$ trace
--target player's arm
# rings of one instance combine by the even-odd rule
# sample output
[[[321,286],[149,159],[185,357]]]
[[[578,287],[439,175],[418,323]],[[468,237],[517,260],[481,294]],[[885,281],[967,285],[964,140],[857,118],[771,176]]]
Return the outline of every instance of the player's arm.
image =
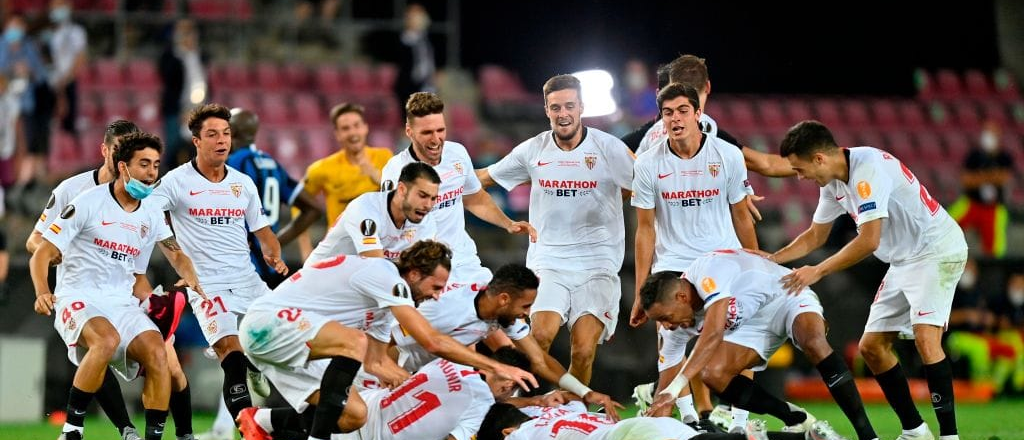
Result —
[[[33,229],[26,241],[25,247],[29,254],[34,254],[38,248],[42,243],[43,239],[41,233]]]
[[[743,155],[745,164],[748,170],[769,177],[790,177],[796,174],[792,168],[788,160],[776,154],[765,153],[749,147],[743,147],[741,151]]]
[[[537,382],[533,375],[528,372],[502,364],[473,351],[449,336],[439,333],[413,306],[390,306],[392,313],[398,322],[415,340],[422,347],[432,355],[438,356],[463,365],[468,365],[503,378],[515,381],[522,389],[527,390],[537,387]]]
[[[378,340],[372,336],[367,338],[368,344],[364,363],[363,365],[366,372],[375,376],[379,379],[380,383],[391,390],[402,383],[409,377],[409,373],[398,365],[388,354],[389,344]]]
[[[636,288],[629,324],[633,327],[637,327],[646,322],[647,317],[641,305],[639,292],[650,273],[653,262],[656,236],[655,223],[655,209],[648,209],[636,208],[637,218],[637,226],[635,234],[635,272]]]
[[[207,299],[205,293],[199,283],[197,275],[192,261],[182,250],[175,237],[173,235],[158,242],[159,247],[161,251],[176,272],[181,278],[185,285],[200,295],[203,299]]]
[[[135,273],[135,281],[133,285],[133,296],[142,301],[146,300],[153,292],[153,287],[149,281],[145,274]]]
[[[701,333],[689,357],[684,363],[680,372],[667,387],[658,394],[649,411],[654,412],[663,410],[665,406],[673,404],[681,391],[689,383],[690,379],[696,377],[704,368],[715,354],[723,340],[727,319],[726,315],[729,301],[719,300],[710,305],[705,312],[705,318]]]
[[[488,188],[492,186],[496,185],[496,181],[492,178],[489,172],[485,167],[481,169],[476,169],[475,172],[479,181],[480,181],[483,188]]]
[[[278,232],[277,236],[280,246],[285,246],[297,238],[300,234],[304,232],[324,215],[324,211],[317,202],[314,196],[308,192],[300,189],[296,194],[292,206],[299,210],[299,215],[295,217]]]
[[[755,250],[758,249],[758,243],[754,225],[754,220],[751,212],[747,204],[749,196],[738,202],[730,205],[731,216],[734,229],[742,247]]]
[[[498,207],[491,196],[485,190],[481,190],[473,194],[463,195],[463,201],[466,209],[482,220],[504,229],[511,234],[520,234],[529,236],[531,242],[536,242],[537,238],[537,234],[536,230],[530,223],[523,221],[513,221]],[[478,170],[478,177],[481,170],[486,174],[486,169]]]
[[[816,223],[812,222],[811,226],[797,237],[790,243],[778,251],[768,256],[769,259],[777,263],[782,264],[801,258],[821,247],[826,241],[832,228],[832,223]]]
[[[839,251],[817,265],[811,266],[806,266],[796,269],[782,278],[783,286],[791,294],[799,293],[802,289],[815,283],[825,276],[844,269],[862,260],[875,251],[879,246],[882,230],[882,219],[878,218],[861,224],[857,236]]]
[[[282,275],[286,275],[289,270],[287,266],[281,258],[281,248],[280,243],[275,235],[269,226],[264,227],[252,232],[259,242],[263,253],[263,257],[269,266]]]
[[[29,261],[30,274],[35,292],[36,298],[34,305],[34,310],[38,313],[44,315],[49,316],[54,307],[55,298],[49,287],[48,280],[50,261],[61,258],[61,253],[59,249],[49,241],[41,237],[41,242]]]

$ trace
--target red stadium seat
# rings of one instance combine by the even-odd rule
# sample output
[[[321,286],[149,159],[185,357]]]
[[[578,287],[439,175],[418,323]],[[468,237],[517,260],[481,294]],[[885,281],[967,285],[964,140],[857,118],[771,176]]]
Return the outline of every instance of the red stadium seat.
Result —
[[[903,126],[909,129],[918,129],[925,128],[928,124],[928,120],[920,104],[915,101],[906,100],[898,102],[897,106]]]
[[[256,87],[253,82],[247,65],[236,62],[230,62],[222,64],[214,65],[210,70],[210,80],[214,88],[221,87],[235,89],[250,89]]]
[[[936,72],[935,77],[938,97],[944,99],[955,99],[964,97],[966,94],[962,82],[956,72],[948,69],[941,69]]]
[[[981,118],[977,109],[971,101],[959,101],[951,103],[950,109],[953,114],[953,120],[959,129],[971,131],[976,131],[980,129],[981,123]]]
[[[891,153],[901,160],[909,162],[913,162],[917,160],[917,152],[912,139],[908,133],[904,131],[893,130],[885,132],[886,138],[886,142],[884,147],[879,147]]]
[[[869,101],[868,105],[873,116],[873,120],[875,125],[882,129],[891,129],[901,127],[900,117],[896,105],[892,100],[886,99],[877,99]]]
[[[281,73],[289,87],[298,90],[312,90],[313,86],[311,83],[311,76],[308,66],[298,63],[288,63],[283,66]]]
[[[845,99],[839,102],[842,113],[847,125],[853,128],[873,126],[867,105],[864,101],[851,99]]]
[[[108,90],[120,88],[125,84],[124,67],[120,62],[114,59],[105,58],[96,60],[93,64],[95,82],[93,82],[93,86],[98,89]]]
[[[286,79],[281,68],[276,64],[267,62],[263,62],[256,65],[255,70],[255,83],[260,90],[269,91],[280,91],[290,88],[290,85]]]
[[[966,133],[962,131],[950,131],[943,134],[943,143],[945,144],[947,157],[952,163],[960,164],[966,156],[971,148],[972,144]]]
[[[294,112],[292,122],[299,126],[304,126],[317,127],[317,129],[329,129],[330,125],[329,116],[321,104],[319,97],[312,93],[298,93],[293,96],[293,104]]]
[[[757,111],[760,117],[760,126],[766,129],[774,130],[785,129],[792,125],[784,113],[782,104],[776,99],[770,98],[753,101],[756,105]]]
[[[985,74],[979,70],[975,69],[971,69],[966,71],[964,78],[967,96],[977,99],[984,99],[996,96],[994,88]]]
[[[398,73],[398,69],[396,65],[389,63],[382,63],[377,66],[376,71],[377,81],[381,90],[385,91],[389,91],[393,89]]]
[[[914,135],[917,153],[919,158],[930,163],[939,161],[950,160],[959,161],[961,158],[951,158],[946,155],[941,139],[934,131],[924,130],[915,133]]]
[[[316,87],[318,92],[328,94],[337,94],[347,92],[343,73],[340,67],[332,65],[320,65],[315,68],[314,74]]]
[[[759,126],[751,100],[739,98],[740,99],[733,99],[728,101],[728,109],[727,114],[730,115],[730,119],[738,131],[748,130]]]
[[[982,116],[984,120],[988,120],[996,122],[1002,126],[1006,126],[1012,123],[1007,111],[1006,107],[1001,101],[991,100],[985,100],[980,103]]]
[[[157,90],[161,88],[161,81],[156,66],[152,61],[143,59],[136,59],[129,62],[125,69],[127,74],[127,80],[126,85],[139,90]]]
[[[288,101],[288,96],[283,93],[266,93],[262,95],[261,104],[258,111],[258,115],[262,124],[269,126],[277,126],[284,127],[292,124],[292,114],[291,107]]]
[[[1005,101],[1018,101],[1021,97],[1018,84],[1011,73],[1004,69],[998,69],[993,76],[993,81],[996,92],[1001,99]]]
[[[790,125],[794,125],[802,121],[816,118],[816,116],[812,110],[811,104],[804,100],[790,99],[792,100],[785,100],[784,105],[788,118],[791,123]]]
[[[366,98],[377,94],[379,91],[374,77],[374,73],[370,66],[363,64],[352,64],[345,69],[348,81],[348,92],[360,98]]]
[[[812,101],[812,106],[815,118],[824,124],[829,127],[842,127],[846,126],[846,122],[840,112],[838,102],[832,99],[826,98],[820,98]]]

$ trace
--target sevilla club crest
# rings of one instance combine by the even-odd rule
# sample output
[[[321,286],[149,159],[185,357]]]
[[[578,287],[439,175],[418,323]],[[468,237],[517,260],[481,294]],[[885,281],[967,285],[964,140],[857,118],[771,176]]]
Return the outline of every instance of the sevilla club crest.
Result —
[[[596,165],[597,157],[594,155],[586,155],[584,161],[584,162],[588,169],[592,170],[595,166]]]
[[[709,172],[713,178],[718,176],[720,170],[721,164],[717,163],[712,163],[708,165],[708,168]]]
[[[232,193],[236,198],[240,197],[242,193],[242,185],[240,184],[234,183],[229,186],[232,192]]]

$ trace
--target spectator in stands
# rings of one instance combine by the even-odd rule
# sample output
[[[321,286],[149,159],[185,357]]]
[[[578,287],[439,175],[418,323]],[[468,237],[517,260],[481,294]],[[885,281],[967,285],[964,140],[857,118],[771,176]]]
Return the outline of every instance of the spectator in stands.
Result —
[[[26,134],[27,153],[17,165],[18,170],[15,183],[8,194],[11,200],[20,200],[27,189],[33,186],[37,177],[44,176],[45,159],[48,148],[48,130],[38,131],[30,131],[36,116],[36,95],[37,85],[45,85],[47,80],[47,71],[35,42],[26,33],[26,22],[22,16],[14,14],[7,18],[0,44],[0,74],[27,78],[28,85],[26,92],[20,95],[20,123]]]
[[[1017,272],[1010,275],[1007,281],[1005,296],[995,302],[993,309],[996,315],[996,336],[1000,342],[1012,347],[1015,353],[1009,385],[1010,389],[1015,393],[1024,392],[1024,273]],[[1003,385],[997,381],[996,386]]]
[[[1005,202],[1005,186],[1012,177],[1013,168],[1013,159],[1001,146],[999,125],[991,120],[984,123],[978,145],[970,150],[964,161],[961,182],[964,193],[949,209],[949,213],[961,226],[965,231],[975,229],[979,233],[985,255],[1000,258],[1004,256],[1006,251],[1006,232],[1009,220]]]
[[[994,321],[994,316],[987,306],[986,297],[977,284],[980,277],[978,263],[973,259],[968,259],[965,269],[956,289],[951,310],[945,342],[953,359],[966,361],[968,365],[968,378],[974,381],[991,381],[998,371],[1007,370],[1013,356],[1013,349],[999,343],[990,332]]]
[[[204,65],[205,57],[199,48],[198,31],[194,22],[189,19],[179,19],[175,24],[171,35],[159,60],[159,73],[163,86],[161,97],[161,113],[164,121],[165,149],[161,165],[162,169],[169,170],[183,162],[179,157],[184,141],[191,138],[181,116],[206,102],[209,96],[209,89]]]
[[[303,0],[297,2],[294,11],[295,20],[293,24],[296,28],[298,41],[308,43],[321,43],[329,48],[339,44],[335,36],[336,31],[332,25],[338,15],[341,5],[341,0]]]
[[[623,74],[622,82],[625,88],[624,105],[629,124],[633,125],[642,124],[657,117],[659,110],[656,104],[656,93],[663,85],[656,86],[651,84],[651,76],[646,64],[642,61],[634,58],[627,61]]]
[[[433,47],[429,39],[428,30],[430,23],[430,18],[426,10],[421,4],[411,3],[406,7],[404,15],[404,29],[400,35],[399,54],[396,62],[398,66],[398,75],[394,84],[397,101],[404,104],[412,93],[424,91],[435,92],[434,75],[436,69]],[[403,105],[401,122],[404,124],[406,117]]]
[[[85,29],[71,20],[72,5],[70,0],[51,0],[49,16],[54,26],[49,42],[50,53],[53,59],[53,68],[50,79],[50,84],[56,96],[57,101],[56,114],[62,130],[73,135],[76,131],[75,123],[77,116],[77,78],[86,67],[87,35]]]

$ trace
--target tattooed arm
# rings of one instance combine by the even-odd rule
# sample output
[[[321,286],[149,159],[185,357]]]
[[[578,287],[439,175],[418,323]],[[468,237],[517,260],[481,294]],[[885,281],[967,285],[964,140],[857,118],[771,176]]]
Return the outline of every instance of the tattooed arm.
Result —
[[[191,260],[181,249],[174,236],[172,236],[158,242],[161,250],[167,259],[186,285],[205,299],[207,298],[200,285],[193,265]]]

